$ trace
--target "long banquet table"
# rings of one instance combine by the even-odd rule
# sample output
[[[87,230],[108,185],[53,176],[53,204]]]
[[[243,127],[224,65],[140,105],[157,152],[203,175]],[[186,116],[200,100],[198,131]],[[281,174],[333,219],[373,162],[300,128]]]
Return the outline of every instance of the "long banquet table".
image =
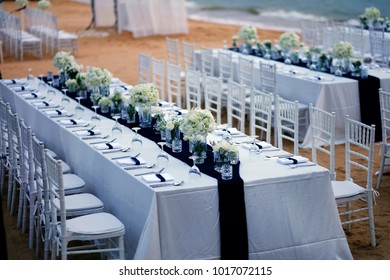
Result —
[[[259,63],[275,64],[277,68],[277,86],[278,94],[285,99],[294,101],[297,100],[302,103],[309,105],[311,103],[315,106],[326,111],[336,113],[335,144],[341,144],[345,142],[345,135],[344,118],[346,114],[351,118],[360,121],[361,115],[359,93],[359,85],[358,80],[326,74],[294,65],[287,65],[281,62],[266,59],[254,56],[250,56],[254,61],[254,87],[260,89],[260,74]],[[380,85],[384,91],[390,91],[390,73],[389,69],[375,69],[369,70],[369,74],[380,79]],[[302,141],[301,148],[307,148],[311,147],[311,132],[308,128],[300,137]],[[231,51],[233,55],[233,79],[238,82],[238,57],[243,54]],[[219,73],[218,49],[214,50],[214,73],[217,77]],[[197,66],[201,65],[201,57],[200,52],[197,52],[196,60]],[[378,95],[378,91],[373,91],[372,96]]]
[[[167,170],[177,180],[184,180],[183,185],[152,188],[133,175],[141,171],[133,170],[124,170],[110,158],[124,154],[105,154],[93,148],[89,143],[100,139],[83,140],[68,128],[60,125],[57,118],[51,118],[31,105],[29,100],[24,99],[0,81],[0,97],[10,103],[11,107],[33,130],[40,139],[70,165],[73,171],[85,180],[89,190],[103,200],[106,210],[117,216],[126,225],[125,250],[127,259],[220,259],[220,235],[217,180],[204,174],[198,182],[191,182],[188,177],[188,165],[171,156]],[[341,226],[336,205],[330,184],[329,171],[323,167],[315,166],[294,169],[281,165],[274,160],[265,160],[263,154],[275,155],[283,151],[264,152],[255,158],[249,157],[247,150],[240,148],[240,176],[244,180],[245,200],[247,220],[249,259],[352,259],[345,235]],[[155,162],[159,149],[155,143],[144,138],[141,156],[149,163]],[[123,127],[123,133],[115,136],[123,147],[128,147],[134,134],[128,127]],[[111,119],[103,118],[96,128],[101,130],[103,134],[111,134],[111,129],[114,123]],[[72,100],[69,104],[64,105],[67,111],[73,113],[77,101]],[[61,104],[61,92],[46,98]],[[93,112],[86,110],[82,118],[89,121]],[[216,136],[210,135],[210,140]],[[45,96],[46,92],[40,92]]]

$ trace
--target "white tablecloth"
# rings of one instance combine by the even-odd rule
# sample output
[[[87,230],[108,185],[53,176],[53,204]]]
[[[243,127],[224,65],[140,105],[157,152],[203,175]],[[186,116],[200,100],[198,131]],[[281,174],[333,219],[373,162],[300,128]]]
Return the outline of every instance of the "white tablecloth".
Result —
[[[125,246],[127,259],[218,259],[220,255],[220,239],[217,180],[203,174],[200,182],[190,183],[187,173],[189,166],[172,157],[166,170],[178,180],[184,179],[184,185],[173,187],[150,188],[133,175],[141,171],[134,170],[126,171],[118,167],[111,157],[119,154],[104,154],[92,148],[88,143],[99,140],[83,140],[75,135],[72,129],[63,127],[56,121],[31,106],[28,101],[15,94],[0,81],[0,95],[32,128],[40,139],[70,165],[73,171],[84,179],[90,191],[103,200],[106,210],[117,216],[126,226]],[[348,259],[352,258],[339,218],[330,183],[329,173],[327,169],[317,166],[292,169],[279,164],[274,160],[264,160],[262,154],[255,159],[249,158],[247,150],[240,149],[241,162],[240,175],[244,180],[250,259]],[[154,162],[159,149],[155,143],[145,139],[141,156],[149,163]],[[127,128],[123,128],[123,133],[116,136],[118,142],[127,148],[134,133]],[[95,127],[104,133],[110,134],[114,121],[105,118]],[[74,112],[76,101],[64,106],[70,112]],[[81,117],[89,122],[92,114],[89,110]],[[52,100],[59,103],[62,95],[58,93]],[[275,151],[263,154],[279,153]]]

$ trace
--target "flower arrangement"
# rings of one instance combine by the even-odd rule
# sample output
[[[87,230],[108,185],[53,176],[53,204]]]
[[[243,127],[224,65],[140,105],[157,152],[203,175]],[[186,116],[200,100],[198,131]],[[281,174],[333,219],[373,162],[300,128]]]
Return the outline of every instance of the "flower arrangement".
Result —
[[[279,43],[280,47],[284,50],[289,50],[293,49],[298,48],[300,44],[299,41],[299,36],[294,32],[286,32],[282,34],[281,34],[279,38]]]
[[[109,107],[111,103],[111,101],[109,97],[104,96],[100,98],[98,102],[98,105],[102,107]]]
[[[166,138],[172,140],[179,137],[180,135],[180,126],[183,120],[184,119],[180,118],[175,117],[173,118],[169,118],[165,123],[166,132],[171,134]]]
[[[48,0],[39,0],[37,6],[40,9],[45,10],[51,7],[51,2]]]
[[[64,51],[59,51],[54,55],[53,60],[52,62],[54,66],[60,70],[62,70],[71,65],[75,62],[75,57],[68,52]]]
[[[77,83],[76,79],[68,79],[65,83],[66,87],[68,87],[70,89],[76,89],[77,85]]]
[[[156,88],[154,84],[150,83],[141,83],[143,84],[138,84],[134,86],[130,96],[130,103],[134,105],[155,105],[157,102],[159,97],[159,93],[157,88]]]
[[[353,46],[348,42],[344,41],[340,41],[333,46],[332,53],[335,58],[349,58],[353,56]]]
[[[86,88],[86,81],[85,83],[86,77],[86,73],[82,72],[78,72],[76,76],[77,86],[78,89],[81,90],[85,90]]]
[[[15,1],[19,6],[24,7],[22,6],[27,6],[29,2],[28,0],[15,0]]]
[[[254,26],[248,25],[244,25],[246,26],[242,26],[240,30],[238,35],[244,42],[246,44],[249,46],[252,46],[256,41],[258,37],[257,34],[257,30]]]
[[[122,88],[118,87],[116,89],[115,87],[113,94],[110,95],[109,98],[111,101],[113,106],[117,111],[121,107],[124,102],[124,97],[123,95],[124,91]]]
[[[83,66],[79,64],[75,61],[73,61],[64,68],[68,76],[72,79],[76,79],[78,73],[82,71],[82,68]]]
[[[269,40],[265,40],[264,42],[263,40],[263,44],[266,49],[271,50],[272,46],[272,42]]]
[[[380,10],[378,8],[371,6],[373,7],[369,7],[365,8],[365,11],[363,15],[368,19],[377,20],[381,15]]]
[[[210,111],[206,109],[193,108],[183,117],[183,121],[180,128],[184,135],[184,140],[189,140],[195,137],[201,136],[205,135],[214,131],[215,127],[215,121],[214,117]]]
[[[218,153],[220,157],[221,158],[230,161],[230,159],[236,156],[238,152],[238,147],[233,144],[227,141],[221,141],[217,142],[214,142],[212,143],[213,151]]]
[[[237,42],[239,38],[238,35],[234,35],[233,37],[232,35],[232,47],[234,48],[238,48],[238,46]]]
[[[107,86],[111,83],[112,75],[108,70],[104,68],[94,67],[90,67],[87,72],[85,80],[87,86],[90,87],[94,87],[98,86],[99,87],[103,86]]]

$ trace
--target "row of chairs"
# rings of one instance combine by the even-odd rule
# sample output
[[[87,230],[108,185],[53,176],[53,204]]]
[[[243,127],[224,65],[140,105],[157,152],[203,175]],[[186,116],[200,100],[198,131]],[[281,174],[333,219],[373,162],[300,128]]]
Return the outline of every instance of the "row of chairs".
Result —
[[[53,55],[58,51],[62,50],[67,51],[73,54],[73,55],[77,55],[78,51],[78,42],[77,44],[78,36],[73,33],[67,32],[58,28],[57,19],[56,15],[48,11],[36,8],[27,8],[26,12],[27,18],[27,29],[30,33],[35,35],[43,41],[45,47],[45,51]]]
[[[385,36],[385,32],[383,28],[370,28],[367,36],[362,26],[351,25],[344,22],[322,20],[302,19],[301,22],[301,29],[302,41],[308,45],[317,46],[321,46],[326,49],[332,49],[333,46],[340,41],[346,41],[351,43],[354,48],[354,56],[359,59],[363,59],[370,56],[375,64],[376,63],[383,67],[389,67],[390,47],[390,38]],[[366,41],[369,40],[370,51],[366,50]]]
[[[25,52],[31,52],[36,57],[42,59],[42,42],[40,38],[28,32],[24,31],[22,27],[21,20],[16,16],[7,12],[0,10],[0,39],[4,44],[5,50],[10,53],[14,55],[18,59],[23,60]]]
[[[39,254],[42,239],[44,250],[44,259],[48,259],[51,251],[51,258],[56,259],[58,252],[61,251],[61,259],[67,259],[68,255],[94,253],[100,253],[102,258],[115,258],[124,259],[124,239],[125,227],[116,217],[103,211],[104,205],[102,201],[92,194],[85,192],[85,181],[75,174],[71,173],[70,167],[63,161],[59,159],[56,154],[45,147],[43,142],[39,140],[30,127],[12,111],[9,104],[0,99],[1,119],[1,192],[5,193],[5,179],[8,175],[7,207],[12,215],[18,203],[17,226],[24,234],[28,226],[29,240],[29,248],[33,249],[35,238],[36,253]],[[91,241],[85,245],[84,241]]]

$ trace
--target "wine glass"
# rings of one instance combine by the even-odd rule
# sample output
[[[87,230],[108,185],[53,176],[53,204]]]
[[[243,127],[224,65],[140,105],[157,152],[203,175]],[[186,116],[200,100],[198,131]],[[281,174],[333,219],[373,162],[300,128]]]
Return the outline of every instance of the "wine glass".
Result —
[[[27,83],[31,85],[34,81],[34,77],[32,73],[33,68],[28,68],[28,73],[29,73],[27,77]]]
[[[61,100],[61,103],[66,103],[64,102],[69,103],[70,103],[70,99],[67,97],[67,93],[68,89],[66,88],[62,88],[62,91],[64,94]]]
[[[54,88],[49,88],[47,91],[47,95],[50,97],[54,97],[56,94],[56,92]]]
[[[120,118],[120,114],[116,114],[112,116],[113,118],[114,120],[115,118],[115,123],[112,129],[112,133],[113,135],[117,133],[121,134],[122,133],[122,129],[120,123],[119,125],[118,119]]]
[[[139,134],[138,135],[138,130],[142,129],[139,127],[134,127],[132,128],[135,132],[135,134],[131,141],[132,145],[132,149],[137,153],[139,153],[141,151],[143,144],[142,140]]]
[[[85,112],[84,108],[81,104],[81,99],[83,98],[79,97],[76,97],[76,98],[78,101],[77,105],[75,107],[75,113],[82,114]]]
[[[158,145],[160,145],[161,149],[158,155],[157,156],[157,163],[159,167],[166,167],[169,161],[169,159],[168,155],[164,150],[163,148],[166,142],[158,142]]]
[[[193,182],[199,181],[201,177],[201,173],[199,169],[196,165],[196,159],[198,159],[198,156],[191,155],[193,156],[188,157],[193,160],[193,164],[189,170],[188,175],[189,173],[189,180]]]
[[[97,111],[98,107],[99,109],[99,105],[93,105],[92,108],[94,109],[94,113],[91,118],[91,122],[100,122],[101,120],[102,119],[98,116]]]
[[[256,139],[260,136],[255,135],[251,135],[253,136],[249,136],[254,139],[253,140],[251,145],[249,149],[249,155],[251,158],[256,155],[260,153],[260,149],[256,144]]]

